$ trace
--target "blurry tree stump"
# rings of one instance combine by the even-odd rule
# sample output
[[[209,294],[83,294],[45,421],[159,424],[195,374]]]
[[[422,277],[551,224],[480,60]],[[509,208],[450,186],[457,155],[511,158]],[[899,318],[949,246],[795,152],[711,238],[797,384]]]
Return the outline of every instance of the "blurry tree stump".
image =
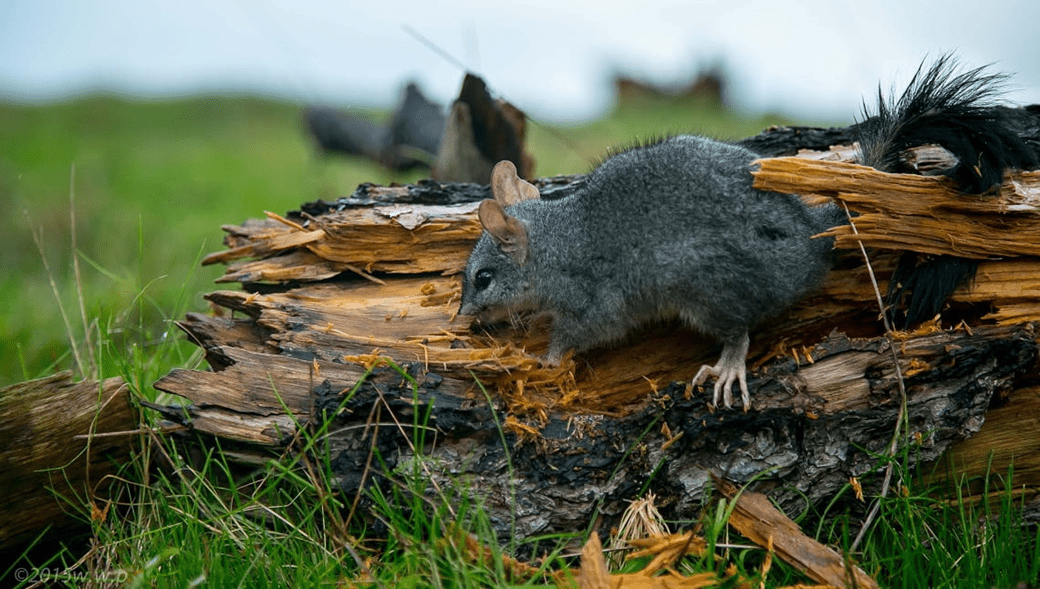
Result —
[[[952,459],[967,477],[985,477],[985,452],[1016,462],[1016,485],[1029,499],[1040,489],[1040,455],[1036,450],[1035,406],[1037,345],[1036,321],[1040,320],[1040,217],[1035,206],[1040,176],[1031,172],[1010,177],[997,197],[980,198],[957,195],[942,178],[885,174],[844,162],[848,149],[811,157],[764,159],[755,175],[759,187],[840,201],[859,213],[856,236],[848,227],[832,229],[844,251],[820,290],[751,335],[751,410],[713,411],[708,406],[709,392],[686,386],[699,365],[717,360],[718,345],[672,322],[650,326],[614,346],[568,358],[558,367],[543,366],[538,358],[548,345],[548,318],[538,315],[489,331],[476,330],[457,312],[460,294],[458,274],[481,230],[474,211],[487,186],[430,182],[391,188],[362,185],[350,198],[302,205],[301,210],[225,228],[227,249],[205,259],[228,266],[222,282],[238,282],[243,289],[212,292],[206,298],[231,316],[188,315],[179,325],[206,353],[212,371],[174,370],[155,387],[186,398],[187,407],[159,409],[207,439],[218,438],[247,464],[291,444],[300,427],[331,432],[322,438],[343,491],[348,494],[419,471],[439,492],[480,494],[499,533],[519,539],[584,529],[594,520],[605,532],[642,488],[653,489],[666,518],[694,517],[714,474],[765,492],[788,513],[825,506],[852,477],[860,477],[867,491],[877,490],[879,458],[895,434],[905,391],[907,436],[899,437],[913,464],[933,464],[953,446]],[[958,290],[942,317],[909,333],[885,334],[860,243],[864,243],[882,293],[901,249],[983,259],[975,283]],[[544,198],[564,197],[584,181],[578,176],[536,180]],[[1014,440],[991,431],[988,413],[998,414],[1000,430],[1023,432]],[[972,446],[978,439],[997,447]]]
[[[458,98],[451,106],[437,154],[436,162],[432,172],[435,179],[442,181],[485,183],[490,176],[492,167],[501,160],[508,160],[514,162],[521,177],[530,177],[533,173],[534,159],[524,148],[526,133],[526,117],[518,108],[503,100],[494,100],[482,79],[467,72]]]
[[[513,161],[522,177],[531,177],[534,172],[534,159],[524,146],[526,134],[526,117],[523,112],[502,99],[493,99],[484,81],[477,76],[467,72],[458,96],[446,116],[441,105],[427,99],[415,83],[409,84],[388,125],[375,123],[362,116],[323,106],[309,106],[303,114],[305,126],[317,149],[323,153],[338,153],[369,158],[394,171],[403,171],[418,167],[431,168],[432,176],[442,181],[483,183],[489,178],[492,167],[499,161],[506,159]]]

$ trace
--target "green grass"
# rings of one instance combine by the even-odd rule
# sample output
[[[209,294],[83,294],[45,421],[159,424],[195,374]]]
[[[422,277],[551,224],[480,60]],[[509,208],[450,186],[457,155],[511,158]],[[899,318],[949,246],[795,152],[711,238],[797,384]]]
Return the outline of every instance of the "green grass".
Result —
[[[219,226],[295,208],[304,201],[347,195],[359,182],[411,181],[415,176],[393,176],[373,164],[349,159],[315,157],[300,128],[298,106],[236,98],[208,98],[171,102],[131,102],[99,97],[50,106],[0,106],[0,228],[8,240],[0,255],[5,272],[0,280],[0,386],[72,366],[78,354],[89,376],[124,375],[140,398],[155,399],[151,383],[174,367],[200,367],[199,349],[186,343],[170,323],[190,311],[206,311],[200,294],[214,290],[221,268],[199,268],[200,255],[221,249]],[[143,443],[143,456],[124,468],[125,490],[103,519],[93,520],[93,548],[74,545],[20,563],[64,572],[57,580],[80,586],[104,577],[134,587],[279,586],[466,587],[545,586],[548,578],[511,579],[501,565],[477,563],[458,541],[460,533],[473,533],[500,563],[502,551],[481,508],[461,494],[428,499],[419,461],[391,476],[392,484],[366,498],[372,507],[346,521],[355,497],[341,497],[330,482],[328,463],[301,464],[300,452],[270,463],[247,486],[228,483],[240,475],[217,451],[201,458],[184,455],[168,438],[157,444]],[[865,569],[889,587],[1012,587],[1019,581],[1040,582],[1040,537],[1020,521],[1010,485],[989,505],[936,503],[910,481],[908,492],[888,496],[857,557]],[[541,176],[586,171],[610,147],[677,131],[697,131],[729,139],[753,134],[779,119],[744,120],[706,104],[687,106],[659,102],[632,105],[590,125],[559,128],[531,124],[529,145]],[[678,566],[684,571],[722,571],[730,563],[753,579],[764,557],[760,549],[718,548],[721,558],[689,559]],[[848,546],[857,530],[848,515],[834,512],[816,534],[837,547]],[[714,543],[732,542],[715,506],[698,517]],[[806,580],[774,560],[768,587]],[[543,563],[547,569],[576,564],[564,556],[565,537]],[[156,455],[166,455],[176,469],[149,469]],[[299,441],[303,448],[319,443],[317,432]]]
[[[386,182],[411,178],[392,176],[373,164],[316,158],[301,131],[297,106],[246,99],[211,98],[165,103],[144,103],[102,97],[44,107],[0,106],[0,228],[7,242],[0,252],[0,263],[6,270],[0,278],[0,299],[5,303],[0,318],[0,386],[40,375],[69,364],[67,334],[32,233],[37,234],[63,300],[75,302],[77,289],[83,293],[90,317],[121,324],[128,309],[143,313],[148,334],[138,334],[143,341],[164,331],[161,324],[177,317],[171,311],[206,309],[199,295],[212,289],[221,268],[198,268],[199,256],[222,248],[220,226],[262,216],[265,210],[285,212],[306,201],[343,195],[363,181]],[[73,279],[71,213],[75,214],[77,248],[85,269],[79,281]],[[148,300],[142,311],[135,303],[140,296]]]

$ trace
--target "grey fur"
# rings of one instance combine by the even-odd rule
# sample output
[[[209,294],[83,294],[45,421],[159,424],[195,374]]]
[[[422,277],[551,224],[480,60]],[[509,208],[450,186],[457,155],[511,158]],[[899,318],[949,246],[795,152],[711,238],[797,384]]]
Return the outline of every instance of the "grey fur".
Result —
[[[588,176],[585,187],[560,200],[529,200],[505,207],[506,214],[519,220],[526,232],[527,256],[520,264],[515,253],[503,252],[499,241],[486,231],[471,253],[463,281],[462,314],[488,317],[503,311],[531,308],[550,311],[555,321],[546,361],[556,364],[568,350],[583,351],[620,339],[636,327],[663,318],[680,317],[685,324],[720,341],[725,346],[719,365],[701,369],[694,382],[703,382],[708,373],[717,376],[715,404],[723,391],[728,408],[732,382],[739,379],[746,409],[749,405],[744,370],[748,331],[762,321],[781,312],[817,286],[830,266],[833,239],[811,237],[846,220],[834,205],[810,209],[795,196],[753,190],[750,163],[758,157],[746,149],[699,136],[681,135],[612,155]]]

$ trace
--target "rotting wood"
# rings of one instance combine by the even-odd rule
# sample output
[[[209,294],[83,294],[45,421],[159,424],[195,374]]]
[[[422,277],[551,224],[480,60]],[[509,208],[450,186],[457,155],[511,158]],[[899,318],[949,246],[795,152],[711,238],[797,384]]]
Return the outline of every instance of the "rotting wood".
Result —
[[[1008,176],[997,194],[971,195],[957,193],[945,179],[903,174],[888,174],[853,164],[797,158],[759,159],[759,170],[754,172],[755,186],[761,189],[834,198],[860,214],[854,218],[855,231],[848,225],[835,228],[827,233],[836,237],[836,247],[857,250],[860,243],[869,248],[892,251],[910,250],[928,254],[947,254],[984,260],[970,288],[959,289],[952,297],[954,301],[990,305],[992,310],[980,319],[1006,324],[1040,321],[1040,172],[1024,172]],[[860,281],[851,288],[852,293],[870,294]],[[824,290],[826,295],[831,283],[841,277],[832,273]]]
[[[445,490],[461,477],[469,489],[481,489],[493,517],[520,537],[584,528],[596,512],[607,526],[635,489],[649,478],[672,518],[694,511],[711,471],[742,482],[766,468],[777,467],[776,477],[755,484],[788,511],[821,504],[855,475],[867,474],[895,428],[896,398],[889,339],[882,338],[874,292],[858,248],[843,252],[822,288],[752,336],[752,412],[708,412],[703,391],[687,391],[684,383],[701,363],[715,361],[715,344],[673,324],[652,325],[613,347],[568,358],[557,368],[543,367],[537,357],[547,346],[548,319],[536,315],[484,333],[457,316],[458,272],[479,232],[471,204],[486,196],[486,186],[425,182],[415,186],[383,188],[365,185],[349,198],[307,204],[286,216],[289,224],[270,219],[229,229],[228,281],[242,281],[247,292],[221,291],[206,296],[215,304],[243,314],[242,320],[191,315],[179,324],[205,351],[216,372],[174,371],[155,386],[190,399],[187,420],[197,431],[257,446],[256,455],[288,443],[298,423],[315,425],[332,418],[331,429],[352,433],[327,437],[345,491],[355,490],[418,464],[427,469],[429,479]],[[946,447],[982,429],[986,409],[996,399],[1021,399],[1014,391],[1025,375],[1035,374],[1036,336],[1031,322],[1039,320],[1036,259],[1031,255],[983,260],[974,284],[955,293],[946,331],[936,326],[895,339],[908,380],[916,460],[935,460]],[[923,219],[936,212],[992,221],[971,226],[983,245],[996,240],[1010,214],[1021,221],[1024,236],[1037,218],[1028,208],[1036,176],[1014,176],[1000,195],[976,202],[946,190],[941,179],[897,176],[827,161],[793,164],[783,160],[777,166],[803,166],[781,178],[802,192],[846,199],[855,186],[888,186],[873,206],[883,218],[906,214],[888,202],[901,190],[935,197],[909,207]],[[891,249],[870,248],[871,263],[883,290],[899,251],[922,239],[918,234]],[[546,199],[566,195],[582,184],[581,176],[536,181]],[[437,439],[419,459],[408,442],[423,430]],[[374,442],[390,471],[366,472],[366,458]],[[290,240],[286,232],[301,232],[299,248],[285,250],[255,242]],[[385,284],[373,284],[350,275],[357,271],[378,273]],[[1026,468],[1020,482],[1040,489],[1040,475]],[[951,245],[943,227],[932,225],[935,243]],[[411,427],[416,415],[430,415],[429,429]],[[409,376],[380,363],[391,357]],[[847,198],[863,209],[870,196]],[[948,329],[963,319],[970,328]],[[488,396],[474,382],[474,376],[486,385]],[[972,439],[957,446],[972,451]],[[773,159],[760,162],[768,173]]]
[[[246,258],[262,258],[253,262],[229,266],[222,282],[286,282],[294,280],[323,280],[346,270],[351,266],[370,272],[379,272],[411,274],[429,272],[458,272],[461,268],[458,253],[471,246],[482,231],[476,218],[476,203],[449,206],[410,204],[389,204],[377,207],[351,208],[328,214],[310,224],[314,229],[298,229],[274,221],[233,234],[242,244],[204,259],[203,264],[225,263]],[[297,244],[291,254],[275,255],[289,249],[285,244]],[[315,275],[312,266],[318,266],[322,269]]]
[[[118,377],[100,381],[74,381],[71,372],[65,371],[48,377],[5,387],[0,393],[0,486],[6,496],[0,514],[0,552],[29,541],[49,526],[51,540],[62,534],[90,532],[83,515],[73,511],[89,502],[102,510],[118,483],[114,477],[121,465],[129,463],[136,441],[133,432],[138,429],[138,413],[131,404],[127,385]]]
[[[797,126],[774,126],[759,134],[739,141],[738,144],[764,157],[778,157],[793,156],[802,151],[825,152],[837,145],[852,145],[856,139],[856,134],[853,127],[829,128],[824,128]]]

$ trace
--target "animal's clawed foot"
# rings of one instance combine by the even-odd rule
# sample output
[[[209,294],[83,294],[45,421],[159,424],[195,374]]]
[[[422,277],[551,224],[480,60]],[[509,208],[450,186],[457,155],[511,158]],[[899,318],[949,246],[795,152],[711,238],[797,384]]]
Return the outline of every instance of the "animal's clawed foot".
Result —
[[[739,383],[744,410],[750,410],[750,396],[746,378],[746,371],[743,365],[737,368],[722,366],[721,362],[715,366],[703,365],[692,381],[693,386],[703,385],[709,376],[716,378],[713,391],[713,405],[718,406],[721,398],[726,409],[732,408],[732,386],[735,381]]]
[[[747,383],[746,359],[748,346],[748,339],[746,335],[734,345],[726,345],[717,364],[713,366],[706,365],[702,366],[691,382],[694,387],[704,384],[709,376],[716,379],[713,390],[713,406],[718,407],[721,398],[726,409],[732,408],[732,389],[734,382],[739,382],[744,411],[750,410],[750,395]]]

